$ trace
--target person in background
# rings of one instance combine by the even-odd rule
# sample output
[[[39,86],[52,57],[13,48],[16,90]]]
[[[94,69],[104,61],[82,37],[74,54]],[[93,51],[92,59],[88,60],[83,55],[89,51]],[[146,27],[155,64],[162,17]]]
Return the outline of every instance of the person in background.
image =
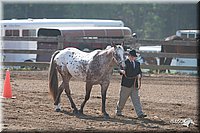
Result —
[[[124,69],[120,69],[119,71],[121,75],[122,73],[121,87],[119,101],[117,102],[116,115],[119,116],[123,116],[122,111],[129,96],[130,96],[135,110],[138,117],[138,118],[142,118],[147,117],[147,115],[143,113],[141,105],[140,98],[138,93],[140,88],[140,84],[138,87],[138,79],[140,79],[141,81],[142,73],[140,66],[140,63],[136,61],[137,56],[135,50],[131,50],[128,55],[128,60],[127,58],[125,62],[126,66]]]

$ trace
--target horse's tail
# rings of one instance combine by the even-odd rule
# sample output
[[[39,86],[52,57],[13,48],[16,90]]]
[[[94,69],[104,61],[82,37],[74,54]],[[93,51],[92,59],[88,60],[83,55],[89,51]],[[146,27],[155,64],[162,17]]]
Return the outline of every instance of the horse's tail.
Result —
[[[55,56],[60,52],[59,50],[57,51],[52,55],[50,63],[49,72],[48,78],[49,82],[49,91],[52,96],[55,102],[55,100],[57,95],[58,89],[58,76],[55,62],[54,61]]]

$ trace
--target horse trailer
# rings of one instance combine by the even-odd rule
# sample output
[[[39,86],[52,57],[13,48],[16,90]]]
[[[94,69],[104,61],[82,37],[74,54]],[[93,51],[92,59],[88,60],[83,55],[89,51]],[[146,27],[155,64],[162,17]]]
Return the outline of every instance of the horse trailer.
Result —
[[[124,23],[120,20],[110,20],[90,19],[24,19],[16,20],[18,19],[13,19],[11,20],[2,20],[0,21],[1,25],[1,35],[4,36],[26,37],[30,36],[31,37],[37,37],[37,33],[40,28],[51,27],[124,27]],[[25,50],[37,50],[37,42],[35,41],[3,41],[2,44],[2,49],[6,49]],[[4,53],[3,56],[3,61],[8,62],[24,62],[29,61],[33,62],[36,61],[36,54],[22,54]]]
[[[177,32],[176,30],[176,35],[184,39],[195,39],[199,38],[199,30],[178,30]],[[174,59],[176,60],[173,65],[178,66],[193,66],[197,67],[197,59],[195,58],[178,58]],[[196,71],[194,70],[176,70],[177,73],[182,73],[193,74],[197,74],[197,69]]]
[[[70,40],[66,39],[63,44],[63,48],[72,47],[78,48],[79,49],[83,51],[90,51],[98,49],[105,49],[107,45],[111,45],[105,42],[95,41],[96,40],[100,38],[112,38],[110,39],[119,38],[117,39],[131,38],[132,36],[132,32],[130,28],[126,27],[60,27],[58,28],[40,28],[38,31],[38,35],[36,36],[51,37],[55,37],[60,36],[64,38],[70,37],[73,38],[73,37],[77,37],[83,40],[84,41],[78,41],[75,39]],[[56,50],[58,45],[57,43],[47,42],[38,42],[37,47],[37,49],[43,49]],[[45,55],[43,54],[37,54],[37,58],[36,61],[50,61],[51,53],[46,53]],[[85,43],[84,39],[91,40],[93,41]]]

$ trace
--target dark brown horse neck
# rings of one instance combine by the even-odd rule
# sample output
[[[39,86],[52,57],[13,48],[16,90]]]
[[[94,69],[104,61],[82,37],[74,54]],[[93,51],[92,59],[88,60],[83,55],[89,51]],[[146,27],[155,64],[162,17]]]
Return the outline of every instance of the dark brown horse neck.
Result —
[[[171,35],[173,36],[170,36],[166,38],[165,37],[165,41],[180,40],[183,40],[183,38],[180,38],[182,37],[175,35]]]

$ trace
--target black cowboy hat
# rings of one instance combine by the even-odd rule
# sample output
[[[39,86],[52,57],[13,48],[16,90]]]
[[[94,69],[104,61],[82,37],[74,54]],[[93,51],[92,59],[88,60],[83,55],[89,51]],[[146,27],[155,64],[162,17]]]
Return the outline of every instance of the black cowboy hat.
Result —
[[[131,50],[129,53],[129,55],[136,57],[137,57],[136,52],[135,50]]]

